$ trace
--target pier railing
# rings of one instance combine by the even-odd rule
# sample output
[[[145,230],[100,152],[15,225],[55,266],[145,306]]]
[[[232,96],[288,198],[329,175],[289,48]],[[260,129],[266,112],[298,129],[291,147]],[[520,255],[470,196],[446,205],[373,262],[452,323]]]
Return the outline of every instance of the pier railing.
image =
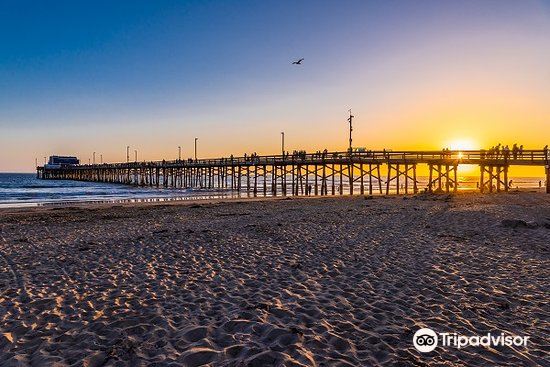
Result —
[[[429,163],[435,161],[456,161],[462,164],[478,164],[482,163],[543,166],[548,164],[550,159],[549,152],[544,150],[526,150],[519,152],[492,152],[481,150],[423,151],[399,151],[385,150],[383,151],[356,151],[350,152],[346,151],[271,155],[257,155],[201,159],[182,159],[155,161],[135,161],[114,163],[92,164],[84,164],[72,167],[76,169],[87,169],[91,167],[128,167],[151,166],[155,167],[172,166],[205,166],[275,164],[338,162],[351,160],[356,161],[390,161],[394,162]]]

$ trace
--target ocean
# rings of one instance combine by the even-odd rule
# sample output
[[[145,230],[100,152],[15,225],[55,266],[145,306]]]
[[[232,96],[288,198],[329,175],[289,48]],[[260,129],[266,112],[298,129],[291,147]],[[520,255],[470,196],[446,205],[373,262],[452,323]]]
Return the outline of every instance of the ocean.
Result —
[[[35,174],[17,173],[0,173],[0,207],[18,207],[51,205],[75,202],[122,202],[145,201],[160,201],[216,198],[232,195],[228,192],[179,189],[161,189],[146,187],[136,187],[118,184],[86,182],[63,180],[43,180],[37,179]]]
[[[244,189],[240,194],[225,190],[170,189],[147,187],[137,187],[118,184],[86,182],[63,180],[38,180],[35,174],[14,173],[0,173],[0,207],[18,207],[54,205],[75,202],[133,202],[187,200],[211,199],[235,197],[251,197]],[[541,177],[510,177],[513,181],[512,188],[539,189]],[[474,176],[459,176],[460,190],[475,190],[478,178]],[[427,183],[427,177],[419,177],[419,190],[423,189]],[[344,180],[343,191],[348,192],[348,186]],[[355,193],[359,193],[359,188],[355,187]]]

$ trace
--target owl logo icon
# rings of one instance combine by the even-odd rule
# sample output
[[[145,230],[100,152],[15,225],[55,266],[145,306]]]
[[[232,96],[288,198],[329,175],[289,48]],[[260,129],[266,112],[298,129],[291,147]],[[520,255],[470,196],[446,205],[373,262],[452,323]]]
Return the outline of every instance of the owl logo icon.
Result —
[[[413,342],[414,346],[419,352],[423,353],[427,353],[433,351],[437,347],[438,341],[438,337],[436,333],[431,329],[427,328],[424,328],[417,330],[413,337]]]

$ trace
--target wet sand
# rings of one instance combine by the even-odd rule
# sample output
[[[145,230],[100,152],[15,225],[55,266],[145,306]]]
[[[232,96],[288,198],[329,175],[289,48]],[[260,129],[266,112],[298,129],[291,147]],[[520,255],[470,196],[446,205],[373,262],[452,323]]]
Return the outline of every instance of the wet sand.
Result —
[[[444,365],[448,366],[539,365],[547,363],[550,323],[549,289],[550,269],[550,195],[538,193],[513,193],[497,195],[465,194],[454,196],[311,198],[162,204],[104,205],[0,210],[0,366],[299,366]],[[413,348],[412,336],[419,327],[468,335],[502,332],[530,336],[528,347],[494,347],[438,348],[426,355]]]

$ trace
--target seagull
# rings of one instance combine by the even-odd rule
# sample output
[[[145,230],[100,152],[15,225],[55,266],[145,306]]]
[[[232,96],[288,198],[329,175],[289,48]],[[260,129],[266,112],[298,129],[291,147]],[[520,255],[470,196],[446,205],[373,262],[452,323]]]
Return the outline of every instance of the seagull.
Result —
[[[305,58],[302,58],[297,61],[292,62],[293,65],[301,65],[301,64],[304,59]]]

